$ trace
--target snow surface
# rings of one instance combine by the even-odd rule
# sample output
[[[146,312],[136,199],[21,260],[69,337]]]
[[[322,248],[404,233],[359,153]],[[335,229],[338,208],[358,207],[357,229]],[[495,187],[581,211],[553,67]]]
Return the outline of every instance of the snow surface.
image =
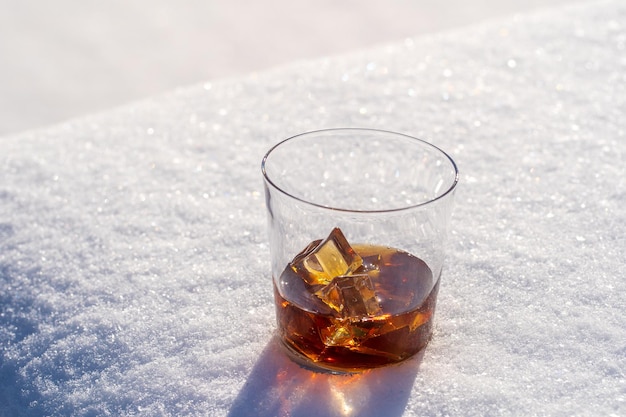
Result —
[[[621,415],[626,414],[626,254],[626,169],[626,4],[621,1],[602,1],[487,23],[326,59],[296,63],[263,73],[202,84],[40,130],[0,138],[0,416],[95,415],[150,416],[270,416]],[[461,171],[447,265],[440,290],[434,339],[420,356],[401,365],[349,376],[312,373],[288,361],[276,344],[260,161],[268,147],[294,133],[333,126],[360,126],[395,130],[430,140],[453,155]]]
[[[302,59],[331,55],[373,45],[477,22],[485,19],[581,0],[418,0],[383,1],[379,0],[265,0],[256,2],[247,0],[57,0],[47,2],[39,0],[0,0],[0,135],[22,131],[108,108],[184,85],[227,76],[237,76]]]

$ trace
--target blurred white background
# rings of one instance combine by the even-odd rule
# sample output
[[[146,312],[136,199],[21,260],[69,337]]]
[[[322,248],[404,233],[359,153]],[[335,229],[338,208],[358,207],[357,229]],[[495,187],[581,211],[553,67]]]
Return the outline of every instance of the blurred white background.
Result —
[[[117,105],[184,85],[261,70],[298,60],[336,54],[417,35],[475,23],[492,18],[575,2],[576,0],[373,0],[268,0],[264,1],[228,0],[54,0],[0,0],[0,135],[26,130]]]

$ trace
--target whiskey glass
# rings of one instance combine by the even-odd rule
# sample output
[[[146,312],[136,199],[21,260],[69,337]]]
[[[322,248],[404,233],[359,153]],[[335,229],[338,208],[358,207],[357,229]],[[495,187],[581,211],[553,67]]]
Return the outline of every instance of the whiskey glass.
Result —
[[[336,372],[355,372],[400,362],[423,350],[431,338],[438,289],[444,263],[445,245],[458,178],[457,166],[450,156],[434,145],[404,134],[381,130],[357,128],[340,128],[308,132],[283,140],[268,151],[262,162],[278,335],[290,356],[299,363],[311,368]]]

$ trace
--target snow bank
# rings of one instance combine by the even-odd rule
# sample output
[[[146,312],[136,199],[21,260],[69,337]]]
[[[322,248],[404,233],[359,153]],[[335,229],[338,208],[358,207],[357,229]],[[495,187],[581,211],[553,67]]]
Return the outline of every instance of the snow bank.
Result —
[[[623,415],[626,411],[626,285],[624,281],[626,221],[625,140],[626,6],[620,1],[607,1],[484,24],[328,59],[299,63],[256,75],[183,88],[172,93],[41,130],[1,138],[0,173],[0,416],[93,415],[189,416],[360,415]],[[362,126],[400,131],[432,141],[455,157],[461,172],[448,259],[440,291],[434,339],[421,356],[401,365],[354,376],[315,374],[288,361],[276,345],[260,161],[267,148],[283,138],[307,130],[340,126]]]

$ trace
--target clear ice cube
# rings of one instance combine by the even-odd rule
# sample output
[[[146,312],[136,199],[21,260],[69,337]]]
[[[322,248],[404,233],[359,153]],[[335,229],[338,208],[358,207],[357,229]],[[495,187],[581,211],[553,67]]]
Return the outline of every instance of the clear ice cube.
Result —
[[[370,278],[374,279],[378,278],[380,272],[381,254],[375,254],[373,255],[362,256],[362,265],[354,272],[359,274],[363,273],[367,273],[370,277]]]
[[[320,335],[323,342],[326,346],[357,347],[367,335],[366,331],[361,328],[349,319],[334,319],[329,327],[324,328],[320,330]]]
[[[339,228],[334,228],[328,237],[323,241],[314,241],[298,255],[294,259],[291,264],[292,269],[310,285],[327,285],[336,277],[344,275],[349,275],[362,265],[362,259],[349,244]]]
[[[373,285],[368,274],[355,274],[335,277],[330,283],[316,292],[316,295],[329,306],[339,313],[345,318],[360,318],[369,316],[373,316],[381,312],[381,307],[375,293]]]
[[[348,347],[358,345],[351,331],[352,327],[349,321],[345,321],[335,320],[331,326],[321,329],[320,334],[323,343],[327,346],[339,346]]]

